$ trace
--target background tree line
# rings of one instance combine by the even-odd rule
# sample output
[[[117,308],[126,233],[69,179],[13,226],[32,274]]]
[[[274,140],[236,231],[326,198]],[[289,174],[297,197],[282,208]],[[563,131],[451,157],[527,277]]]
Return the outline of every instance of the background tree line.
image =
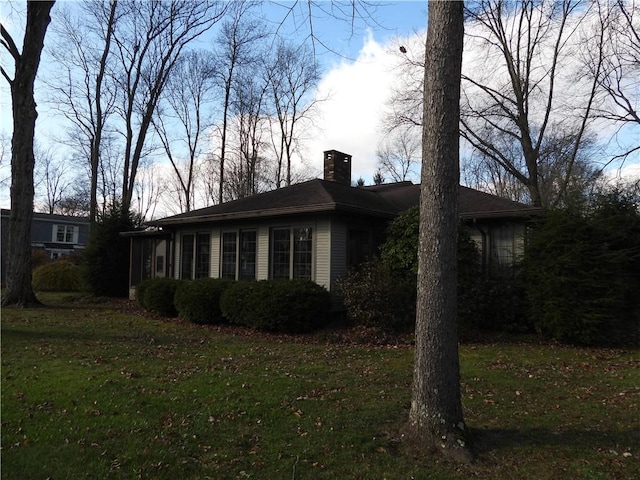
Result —
[[[301,179],[300,151],[304,128],[310,123],[316,101],[312,95],[321,75],[310,45],[293,43],[277,35],[276,28],[260,16],[260,2],[144,2],[87,0],[79,3],[57,5],[44,53],[55,65],[44,78],[48,91],[47,106],[59,111],[67,120],[49,143],[36,148],[36,208],[41,211],[87,215],[94,220],[117,202],[126,211],[133,209],[143,218],[151,218],[160,199],[177,213],[291,184]]]

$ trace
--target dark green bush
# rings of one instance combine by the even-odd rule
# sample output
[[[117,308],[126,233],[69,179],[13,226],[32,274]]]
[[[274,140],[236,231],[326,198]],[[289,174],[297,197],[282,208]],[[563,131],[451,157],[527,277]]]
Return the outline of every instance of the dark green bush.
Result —
[[[220,298],[222,294],[233,282],[229,280],[208,278],[202,278],[194,280],[182,282],[178,287],[175,293],[174,302],[178,315],[195,323],[202,324],[214,324],[223,323],[225,319],[222,315],[220,307]]]
[[[144,300],[147,287],[152,283],[154,279],[147,279],[140,282],[135,288],[135,299],[139,305],[143,308],[147,309],[147,307]]]
[[[223,292],[220,304],[223,315],[232,323],[266,331],[299,333],[308,332],[323,326],[326,322],[330,307],[330,297],[327,290],[311,281],[301,280],[272,280],[274,281],[237,282]]]
[[[34,290],[39,291],[78,291],[82,290],[82,279],[83,273],[80,267],[64,260],[60,260],[37,267],[33,272],[32,283]]]
[[[338,281],[337,287],[347,311],[348,317],[357,325],[361,325],[399,331],[411,330],[415,323],[416,287],[416,275],[411,271],[404,269],[392,269],[385,262],[373,261],[361,265],[349,271],[346,276]]]
[[[133,214],[122,211],[120,205],[115,205],[107,212],[99,217],[98,221],[92,225],[90,239],[83,256],[86,267],[85,271],[87,286],[93,295],[100,296],[127,297],[129,292],[130,239],[119,235],[122,232],[135,230],[137,222]]]
[[[174,302],[175,293],[182,280],[171,278],[153,278],[144,288],[143,304],[146,309],[166,317],[173,317],[177,316],[177,311]]]
[[[530,240],[525,261],[525,274],[529,311],[538,330],[546,336],[565,342],[588,345],[626,343],[638,340],[640,301],[640,215],[637,202],[631,201],[619,192],[598,196],[591,207],[584,209],[566,209],[549,211],[536,227]]]
[[[382,261],[350,272],[339,284],[349,316],[357,323],[393,329],[413,326],[415,319],[415,276],[418,270],[417,250],[419,226],[419,207],[413,207],[400,215],[389,225],[386,242],[381,247]],[[458,322],[461,335],[466,336],[480,330],[530,331],[532,327],[527,323],[524,307],[524,292],[521,281],[512,271],[508,277],[490,278],[481,271],[480,252],[462,223],[459,230],[457,259],[458,263]]]

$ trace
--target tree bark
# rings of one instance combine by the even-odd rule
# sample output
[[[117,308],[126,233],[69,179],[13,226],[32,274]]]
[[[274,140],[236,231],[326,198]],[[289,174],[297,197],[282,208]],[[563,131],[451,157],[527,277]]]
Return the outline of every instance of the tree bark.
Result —
[[[12,81],[3,69],[2,74],[10,83],[12,99],[13,123],[11,170],[11,212],[9,220],[9,227],[7,251],[7,285],[2,301],[3,305],[16,304],[22,306],[34,305],[39,303],[32,289],[31,252],[31,226],[33,215],[34,193],[34,155],[33,144],[37,114],[34,96],[34,85],[47,28],[50,22],[50,12],[54,2],[45,2],[29,1],[27,5],[27,16],[22,53],[19,53],[11,37],[5,29],[1,31],[2,43],[15,60],[15,73]]]
[[[456,320],[457,304],[457,237],[458,221],[460,88],[463,41],[463,2],[429,2],[424,91],[423,132],[423,162],[422,166],[416,330],[415,362],[411,405],[408,430],[410,439],[426,447],[433,447],[458,460],[468,462],[472,459],[467,441],[461,403]]]

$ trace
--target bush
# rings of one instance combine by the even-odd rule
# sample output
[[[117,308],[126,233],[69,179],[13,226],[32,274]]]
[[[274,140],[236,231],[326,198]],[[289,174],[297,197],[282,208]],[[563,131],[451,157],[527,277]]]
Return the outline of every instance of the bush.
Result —
[[[403,331],[413,328],[415,321],[416,291],[416,275],[408,270],[390,268],[386,263],[379,261],[373,261],[361,265],[349,271],[346,276],[339,280],[337,284],[338,291],[341,295],[349,317],[355,324],[392,330]]]
[[[82,290],[82,269],[78,266],[64,260],[60,260],[37,267],[33,272],[32,283],[34,290],[39,291],[54,291],[58,292],[67,291],[78,291]]]
[[[101,296],[127,297],[129,292],[129,281],[130,239],[119,235],[122,232],[135,230],[136,222],[133,214],[121,211],[121,207],[117,205],[104,215],[100,216],[98,220],[91,228],[91,234],[89,242],[84,252],[83,258],[86,265],[86,276],[87,286],[94,295]]]
[[[330,297],[327,290],[311,281],[303,280],[279,280],[267,281],[263,280],[255,282],[237,282],[224,291],[221,298],[221,309],[224,316],[232,323],[266,331],[299,333],[312,331],[325,324],[330,308]]]
[[[142,308],[147,309],[147,305],[146,305],[144,300],[146,291],[148,287],[155,279],[147,279],[140,282],[135,288],[135,298],[137,302]]]
[[[148,310],[159,314],[166,317],[173,317],[177,316],[177,311],[174,302],[175,293],[182,280],[171,278],[153,278],[143,289],[144,293],[143,302],[144,307]]]
[[[222,294],[233,282],[229,280],[209,278],[201,278],[195,280],[182,282],[178,287],[175,293],[174,302],[178,315],[191,321],[200,324],[214,324],[221,323],[225,320],[220,309],[220,298]]]
[[[525,260],[526,284],[529,309],[537,329],[546,336],[565,342],[590,345],[623,343],[637,341],[639,330],[640,292],[640,215],[637,204],[614,192],[597,198],[594,205],[582,210],[568,209],[549,211],[534,229]]]

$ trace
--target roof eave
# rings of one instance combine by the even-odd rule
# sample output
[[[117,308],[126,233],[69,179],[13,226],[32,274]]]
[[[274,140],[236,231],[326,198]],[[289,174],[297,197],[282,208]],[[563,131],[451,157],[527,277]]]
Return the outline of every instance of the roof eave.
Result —
[[[285,207],[263,210],[251,210],[238,212],[189,216],[180,218],[168,219],[164,219],[147,222],[148,225],[159,227],[200,223],[266,218],[305,214],[313,213],[334,212],[338,211],[342,212],[389,218],[395,217],[397,213],[392,212],[330,202],[303,207]]]

